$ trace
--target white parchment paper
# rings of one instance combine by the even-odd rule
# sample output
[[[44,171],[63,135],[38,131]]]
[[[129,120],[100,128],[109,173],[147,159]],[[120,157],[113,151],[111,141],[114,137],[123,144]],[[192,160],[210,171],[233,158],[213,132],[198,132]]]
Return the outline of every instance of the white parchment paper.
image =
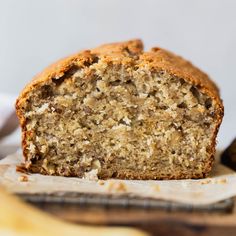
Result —
[[[22,155],[18,153],[10,155],[0,161],[0,184],[4,185],[9,191],[16,193],[44,193],[67,192],[95,193],[98,194],[129,194],[142,197],[150,197],[156,199],[168,200],[196,205],[203,204],[211,204],[228,198],[236,195],[236,172],[218,163],[216,163],[209,178],[196,180],[167,180],[163,181],[153,180],[117,180],[113,179],[102,181],[104,180],[93,180],[55,176],[46,176],[38,174],[24,174],[16,171],[16,167],[23,159]]]

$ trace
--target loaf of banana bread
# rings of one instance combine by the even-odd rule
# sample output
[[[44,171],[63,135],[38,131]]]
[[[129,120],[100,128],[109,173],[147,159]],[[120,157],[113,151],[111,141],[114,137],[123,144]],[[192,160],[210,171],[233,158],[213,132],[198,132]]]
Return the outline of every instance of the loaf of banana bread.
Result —
[[[22,130],[22,144],[25,168],[31,172],[52,175],[85,177],[92,174],[101,179],[113,178],[130,179],[170,179],[201,178],[207,176],[211,169],[214,159],[217,133],[223,117],[223,106],[218,89],[208,76],[190,63],[182,58],[166,50],[156,47],[147,52],[143,51],[143,46],[141,40],[132,40],[126,42],[107,44],[91,50],[86,50],[61,60],[50,66],[32,80],[21,93],[16,103],[16,111],[19,118]]]

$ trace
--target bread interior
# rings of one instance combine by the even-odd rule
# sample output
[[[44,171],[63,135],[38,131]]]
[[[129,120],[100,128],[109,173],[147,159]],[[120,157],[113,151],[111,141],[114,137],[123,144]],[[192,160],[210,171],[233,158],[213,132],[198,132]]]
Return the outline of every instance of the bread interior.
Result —
[[[72,67],[62,78],[55,78],[43,83],[31,92],[24,108],[24,115],[27,120],[26,130],[27,135],[26,162],[31,172],[39,172],[44,174],[83,177],[92,173],[103,179],[112,178],[149,179],[196,178],[203,177],[203,173],[209,172],[212,159],[212,142],[216,125],[216,103],[207,95],[202,93],[198,88],[182,79],[163,71],[152,72],[145,68],[126,68],[120,65],[111,65],[101,66],[97,63],[87,68]]]

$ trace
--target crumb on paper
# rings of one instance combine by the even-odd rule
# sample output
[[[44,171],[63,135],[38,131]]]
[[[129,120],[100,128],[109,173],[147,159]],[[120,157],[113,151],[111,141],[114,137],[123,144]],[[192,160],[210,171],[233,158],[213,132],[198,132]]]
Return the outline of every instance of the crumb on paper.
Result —
[[[24,175],[20,175],[22,176],[19,176],[18,180],[21,182],[28,182],[29,178],[28,180],[28,176]]]
[[[223,178],[222,179],[218,179],[214,182],[217,184],[226,184],[227,183],[227,179]]]
[[[107,189],[109,192],[113,192],[118,193],[127,192],[127,187],[123,182],[113,181],[109,181],[107,188]]]
[[[94,169],[88,172],[84,173],[84,175],[83,179],[92,180],[98,180],[98,170],[96,169]]]
[[[226,184],[227,183],[227,179],[223,178],[219,179],[208,179],[201,181],[201,182],[202,185],[207,184],[211,184],[209,183],[216,184]]]
[[[211,179],[207,179],[202,181],[201,180],[201,185],[209,184],[213,182],[212,181]]]
[[[98,184],[100,185],[104,185],[105,183],[106,182],[102,180],[98,180]]]
[[[152,186],[154,191],[156,192],[160,192],[160,186],[156,184]]]

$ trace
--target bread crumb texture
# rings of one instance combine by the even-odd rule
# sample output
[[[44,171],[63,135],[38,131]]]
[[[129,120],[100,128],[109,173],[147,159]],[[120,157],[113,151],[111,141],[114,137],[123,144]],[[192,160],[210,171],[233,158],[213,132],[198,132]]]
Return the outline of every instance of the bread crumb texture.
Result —
[[[143,52],[141,40],[135,40],[127,42],[105,45],[95,49],[84,51],[55,63],[40,74],[23,90],[16,103],[16,108],[22,128],[22,143],[27,171],[50,175],[74,176],[92,179],[118,178],[123,179],[168,179],[201,178],[206,176],[211,169],[215,151],[216,136],[223,116],[223,106],[216,86],[204,73],[185,60],[163,49],[155,48],[148,52]]]

